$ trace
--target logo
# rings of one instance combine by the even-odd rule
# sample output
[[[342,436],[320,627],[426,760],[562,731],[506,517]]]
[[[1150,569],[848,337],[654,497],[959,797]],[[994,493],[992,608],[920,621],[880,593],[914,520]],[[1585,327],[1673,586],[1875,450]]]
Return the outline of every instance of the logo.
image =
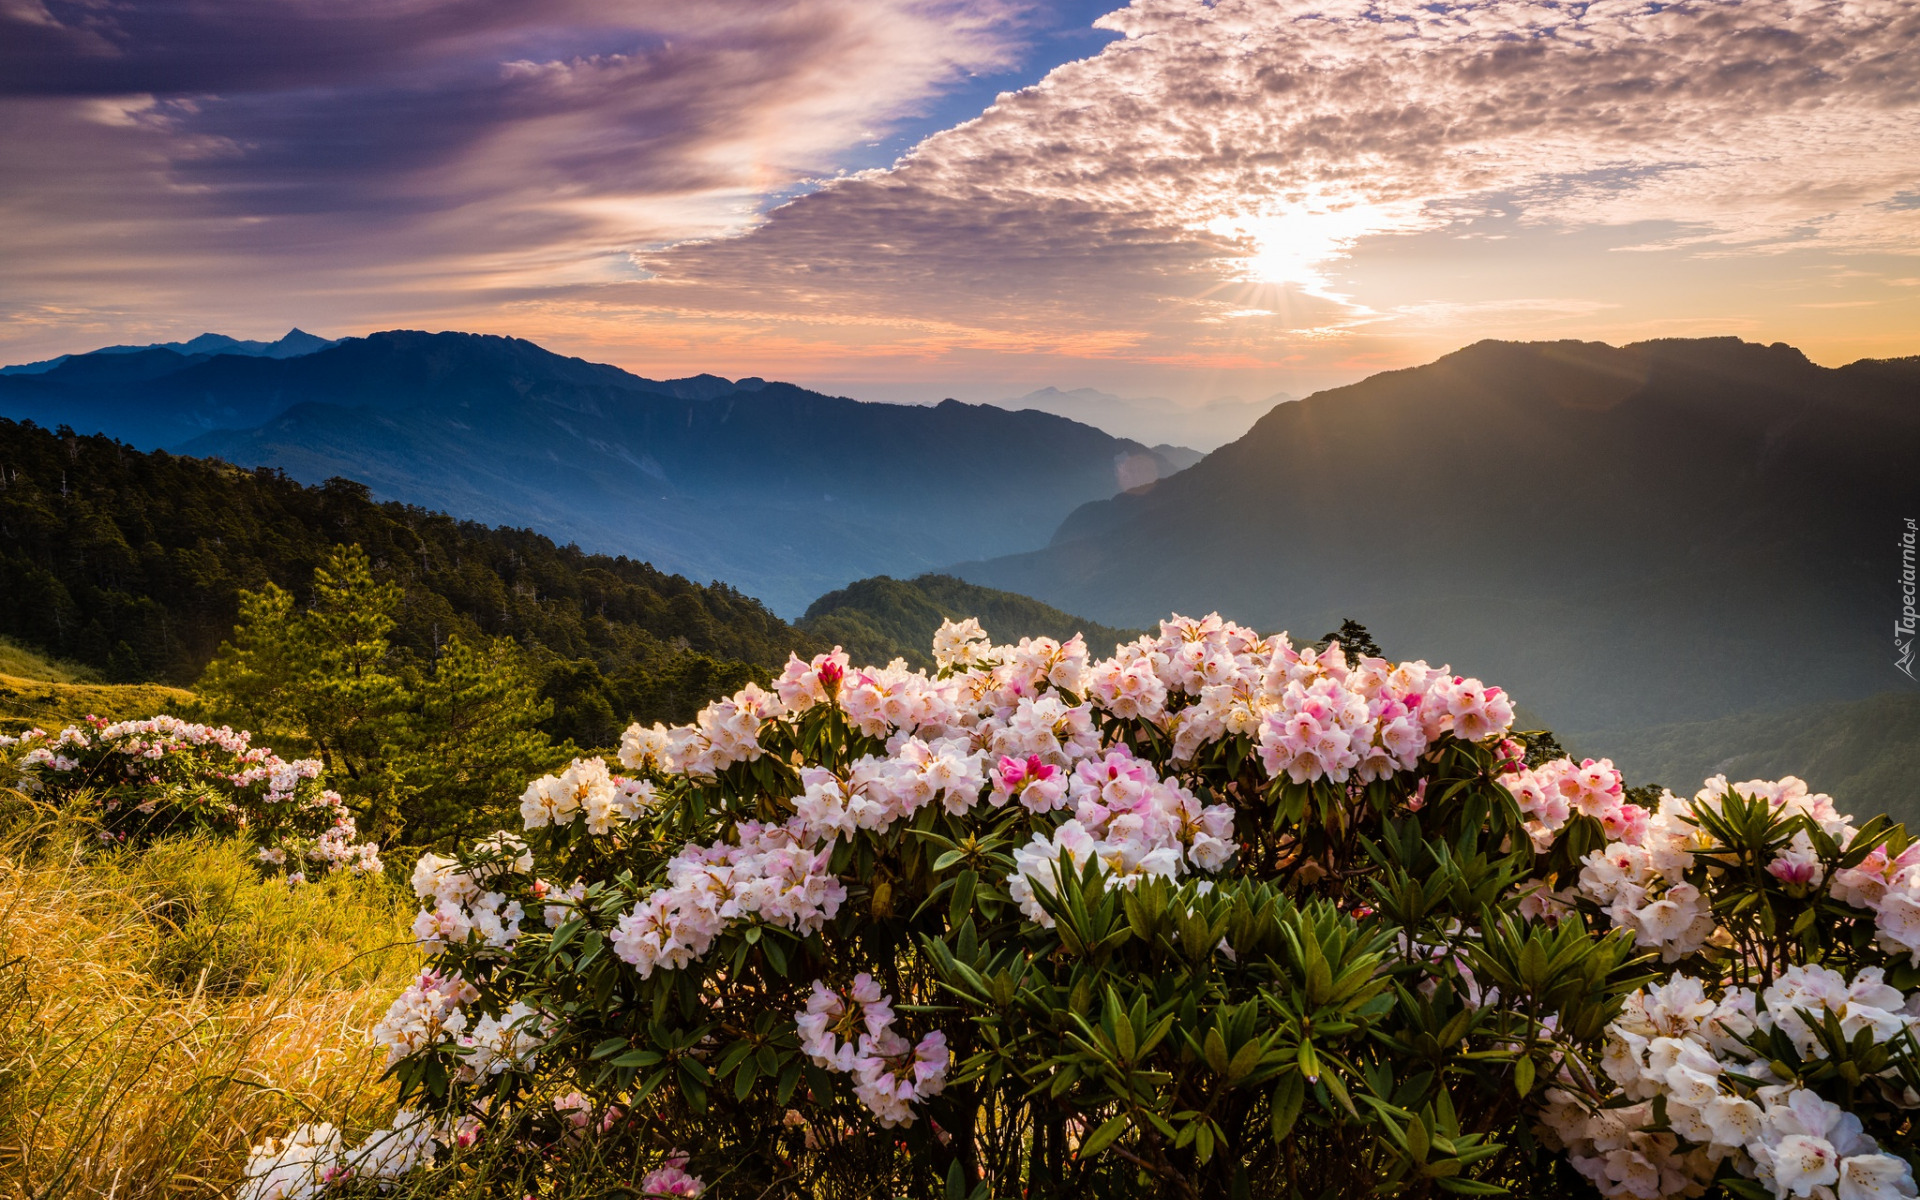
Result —
[[[1916,541],[1917,531],[1915,518],[1906,518],[1900,544],[1901,558],[1900,590],[1902,601],[1901,615],[1896,619],[1894,640],[1896,653],[1895,666],[1911,680],[1920,681],[1915,675],[1915,637],[1917,620],[1916,607]]]

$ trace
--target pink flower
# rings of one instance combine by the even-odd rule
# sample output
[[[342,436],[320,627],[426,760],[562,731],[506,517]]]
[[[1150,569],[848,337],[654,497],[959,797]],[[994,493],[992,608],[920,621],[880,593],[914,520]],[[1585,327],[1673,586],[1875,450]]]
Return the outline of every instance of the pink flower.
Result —
[[[687,1174],[684,1169],[689,1157],[683,1152],[677,1151],[666,1159],[662,1166],[644,1176],[640,1184],[642,1196],[650,1198],[689,1198],[701,1195],[706,1185],[700,1178]]]

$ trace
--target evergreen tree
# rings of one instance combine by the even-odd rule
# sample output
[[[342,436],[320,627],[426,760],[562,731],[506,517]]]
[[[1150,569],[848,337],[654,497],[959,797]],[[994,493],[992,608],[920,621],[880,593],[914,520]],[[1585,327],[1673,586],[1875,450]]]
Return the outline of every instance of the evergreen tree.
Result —
[[[1345,618],[1338,629],[1323,636],[1318,644],[1324,648],[1328,643],[1338,640],[1349,662],[1362,657],[1385,658],[1385,653],[1363,624],[1351,618]]]
[[[497,826],[499,814],[516,798],[528,780],[555,768],[577,751],[570,742],[556,747],[539,725],[552,715],[553,703],[540,698],[538,683],[523,650],[509,638],[492,638],[474,646],[457,637],[449,639],[427,672],[415,672],[410,702],[385,759],[393,815],[407,840],[438,843],[469,838]]]
[[[575,750],[571,743],[556,747],[540,725],[553,714],[527,656],[510,638],[483,638],[474,644],[452,635],[429,660],[393,646],[389,639],[402,590],[376,578],[365,552],[358,545],[337,547],[314,573],[313,603],[301,611],[290,594],[274,585],[241,595],[242,621],[206,671],[198,688],[207,716],[262,733],[277,746],[314,754],[325,763],[332,782],[356,809],[363,828],[387,842],[440,843],[472,835],[500,819],[527,780],[547,771]]]

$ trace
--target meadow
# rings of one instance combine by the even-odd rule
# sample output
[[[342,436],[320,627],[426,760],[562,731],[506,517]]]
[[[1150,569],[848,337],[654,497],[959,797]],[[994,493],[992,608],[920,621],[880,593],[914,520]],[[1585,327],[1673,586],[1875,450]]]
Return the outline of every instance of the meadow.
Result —
[[[274,1132],[322,1113],[347,1121],[384,1119],[394,1100],[377,1084],[382,1064],[366,1033],[421,961],[405,930],[411,903],[386,879],[334,877],[297,890],[260,875],[250,839],[180,835],[135,848],[103,850],[83,804],[54,809],[17,791],[0,792],[0,1159],[0,1194],[19,1198],[227,1196],[240,1184],[249,1148]]]

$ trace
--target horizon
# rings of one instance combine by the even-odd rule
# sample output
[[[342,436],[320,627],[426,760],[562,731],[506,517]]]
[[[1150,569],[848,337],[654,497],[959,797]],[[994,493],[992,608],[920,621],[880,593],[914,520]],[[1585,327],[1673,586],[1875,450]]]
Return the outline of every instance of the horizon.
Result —
[[[1065,399],[1081,396],[1161,407],[1173,414],[1225,407],[1259,408],[1261,414],[1280,403],[1292,403],[1363,381],[1379,373],[1426,365],[1486,342],[1522,345],[1560,341],[1589,343],[1620,349],[1665,341],[1707,341],[1726,338],[1756,346],[1788,346],[1819,368],[1836,369],[1861,362],[1920,359],[1920,344],[1910,353],[1874,355],[1824,362],[1793,343],[1711,334],[1643,338],[1635,341],[1571,338],[1560,339],[1482,338],[1440,351],[1430,358],[1393,367],[1383,367],[1332,381],[1303,394],[1279,393],[1265,397],[1221,396],[1184,400],[1161,396],[1127,395],[1085,385],[1062,387],[1058,382],[1040,383],[1023,394],[973,399],[950,395],[928,395],[909,397],[859,396],[810,385],[805,380],[742,375],[706,370],[676,376],[567,352],[520,335],[449,328],[434,329],[397,327],[331,337],[292,325],[280,335],[239,336],[215,329],[150,343],[117,343],[59,352],[34,362],[0,363],[0,371],[15,371],[24,366],[42,366],[93,353],[161,348],[173,349],[203,337],[223,338],[243,344],[270,345],[298,333],[334,344],[388,334],[417,333],[432,336],[451,334],[503,338],[525,342],[541,350],[596,365],[611,366],[641,378],[665,383],[707,376],[738,382],[754,379],[789,384],[825,394],[866,403],[929,406],[951,401],[1005,408],[1008,404],[1050,394]],[[217,357],[223,350],[201,351]]]
[[[1822,365],[1911,354],[1920,324],[1920,69],[1912,4],[1691,3],[1644,11],[1507,0],[1472,6],[1017,3],[1006,0],[804,0],[772,10],[728,0],[640,15],[598,1],[532,4],[474,22],[467,0],[436,0],[406,14],[305,4],[132,8],[104,15],[71,0],[0,11],[10,179],[0,357],[19,364],[102,346],[184,340],[204,331],[269,341],[292,325],[333,338],[409,326],[506,335],[652,377],[760,376],[866,400],[999,402],[1048,387],[1193,402],[1312,393],[1489,339],[1630,342],[1661,336],[1726,336],[1794,346]]]

